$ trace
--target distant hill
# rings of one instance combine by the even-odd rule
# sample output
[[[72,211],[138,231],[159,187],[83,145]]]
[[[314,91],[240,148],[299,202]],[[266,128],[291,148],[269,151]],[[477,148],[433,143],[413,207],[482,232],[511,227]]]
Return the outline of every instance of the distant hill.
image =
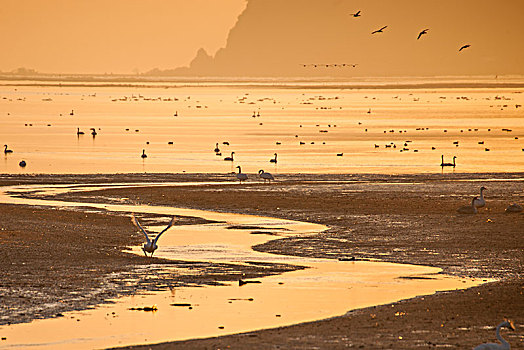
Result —
[[[165,71],[153,70],[150,75],[207,76],[291,76],[334,76],[338,77],[393,76],[492,75],[524,74],[524,46],[521,41],[524,34],[524,22],[520,17],[524,9],[524,2],[520,0],[397,0],[393,1],[377,0],[248,0],[248,4],[229,34],[226,46],[212,56],[201,48],[189,66]],[[382,33],[370,34],[383,26],[387,26]],[[429,30],[417,40],[418,33],[424,29]],[[350,14],[361,10],[361,17],[354,17]],[[472,45],[459,52],[459,48],[466,44]]]

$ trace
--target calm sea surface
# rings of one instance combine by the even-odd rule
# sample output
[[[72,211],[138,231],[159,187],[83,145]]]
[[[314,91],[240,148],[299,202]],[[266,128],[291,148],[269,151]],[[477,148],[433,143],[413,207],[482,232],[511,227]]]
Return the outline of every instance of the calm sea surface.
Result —
[[[84,173],[191,172],[225,173],[235,171],[238,164],[244,173],[254,173],[261,169],[274,173],[440,173],[441,154],[448,163],[456,156],[456,172],[524,172],[524,107],[524,88],[402,88],[381,87],[350,89],[332,84],[320,87],[305,83],[290,86],[237,84],[166,83],[96,84],[42,84],[34,82],[4,82],[0,86],[0,145],[6,144],[14,152],[0,156],[0,173]],[[235,151],[233,162],[222,160]],[[274,153],[278,154],[277,163],[269,163]],[[18,165],[22,159],[28,164],[24,169]],[[214,151],[217,142],[221,155],[216,155]],[[92,136],[90,128],[94,128],[97,136]],[[452,172],[454,168],[448,167],[443,172]],[[77,135],[77,128],[83,131],[84,135]],[[144,149],[148,158],[140,157]]]

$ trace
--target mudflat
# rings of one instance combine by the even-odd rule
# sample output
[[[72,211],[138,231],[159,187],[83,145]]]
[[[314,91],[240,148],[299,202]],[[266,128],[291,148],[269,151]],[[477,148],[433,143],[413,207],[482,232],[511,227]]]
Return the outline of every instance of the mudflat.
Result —
[[[470,348],[480,343],[494,341],[494,327],[506,317],[516,320],[517,332],[504,332],[505,337],[516,349],[524,344],[521,328],[524,312],[522,265],[524,254],[524,213],[507,214],[504,209],[511,203],[524,204],[524,173],[510,174],[351,175],[280,175],[275,183],[248,182],[244,184],[125,188],[60,195],[57,199],[93,202],[123,202],[182,207],[260,215],[320,223],[329,226],[328,230],[313,236],[276,239],[253,249],[270,253],[338,259],[342,257],[435,266],[447,274],[497,280],[478,287],[409,299],[397,303],[350,311],[346,315],[326,320],[230,336],[144,346],[148,348],[327,348],[412,349],[439,347]],[[253,266],[186,262],[155,259],[154,263],[144,257],[126,253],[127,246],[141,244],[142,238],[125,214],[2,204],[0,208],[0,263],[3,273],[1,289],[0,324],[27,322],[36,318],[56,317],[65,311],[90,307],[118,296],[187,283],[214,284],[239,278],[239,271],[245,277],[258,277],[295,269],[293,265]],[[164,174],[155,175],[77,175],[1,176],[0,184],[136,182],[234,181],[234,175]],[[457,214],[456,209],[471,202],[481,186],[485,186],[486,207],[474,215]],[[168,263],[191,268],[193,272],[186,276],[163,274],[146,278],[142,272],[147,269],[162,269]],[[186,217],[179,220],[187,224],[202,219]],[[135,281],[131,286],[123,279]]]

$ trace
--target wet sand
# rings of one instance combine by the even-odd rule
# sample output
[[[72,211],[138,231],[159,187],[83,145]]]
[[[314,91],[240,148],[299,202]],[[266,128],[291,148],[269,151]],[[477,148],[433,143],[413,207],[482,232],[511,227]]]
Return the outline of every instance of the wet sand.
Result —
[[[497,325],[504,316],[513,318],[519,327],[522,323],[524,306],[522,275],[524,214],[504,214],[504,208],[511,202],[524,203],[523,174],[394,175],[312,175],[280,176],[278,182],[270,185],[255,183],[233,186],[214,186],[120,189],[74,195],[74,200],[122,202],[122,197],[133,203],[166,205],[262,215],[328,224],[331,229],[316,236],[280,239],[255,247],[255,250],[292,255],[336,258],[350,256],[441,267],[448,274],[486,278],[496,278],[500,281],[464,291],[440,293],[389,305],[351,312],[346,316],[305,324],[224,337],[156,345],[160,348],[277,348],[427,348],[437,346],[467,348],[479,343],[494,340],[494,330],[485,327]],[[157,260],[152,267],[144,257],[121,253],[123,247],[142,242],[127,217],[96,213],[1,205],[1,251],[0,264],[6,273],[2,285],[2,305],[0,323],[26,322],[33,318],[50,317],[67,310],[84,308],[101,302],[107,298],[180,283],[214,283],[238,279],[239,268],[249,277],[275,273],[294,268],[286,265],[253,267],[200,263],[174,262]],[[160,175],[76,176],[5,176],[0,179],[1,184],[38,183],[165,181],[232,181],[233,177],[222,175]],[[140,271],[174,263],[193,267],[195,272],[189,276],[163,276],[156,278],[140,279]],[[467,203],[482,185],[487,187],[487,208],[472,216],[456,214],[456,208]],[[523,340],[518,331],[503,333],[514,347],[522,346]],[[119,282],[123,275],[138,279],[132,288]],[[72,230],[80,233],[71,238]]]

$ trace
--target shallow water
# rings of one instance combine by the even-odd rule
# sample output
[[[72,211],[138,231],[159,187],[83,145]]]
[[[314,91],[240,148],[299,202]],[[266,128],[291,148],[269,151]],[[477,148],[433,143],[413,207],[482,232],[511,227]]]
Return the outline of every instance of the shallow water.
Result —
[[[235,171],[238,164],[244,173],[254,173],[261,169],[274,173],[440,173],[441,154],[449,163],[454,155],[458,157],[456,169],[444,168],[444,172],[524,172],[524,108],[524,89],[513,88],[481,89],[400,89],[386,88],[360,89],[314,88],[303,82],[303,87],[213,86],[153,84],[90,86],[0,86],[0,139],[14,151],[0,160],[0,173],[73,173],[196,172],[225,173]],[[235,162],[223,161],[234,150]],[[219,143],[221,157],[214,154],[215,143]],[[25,169],[17,165],[23,158],[28,164]],[[278,152],[278,164],[268,162]],[[92,138],[89,128],[95,128],[98,134]],[[149,156],[145,159],[140,158],[143,148]],[[84,131],[84,135],[77,136],[77,127]]]
[[[456,278],[440,274],[438,268],[387,263],[359,261],[355,262],[273,255],[253,251],[250,246],[272,240],[275,236],[250,234],[251,230],[227,228],[232,225],[256,225],[281,237],[314,234],[326,229],[323,225],[272,218],[155,206],[140,206],[62,202],[20,198],[8,196],[5,191],[20,193],[38,191],[41,195],[69,191],[68,186],[31,185],[5,188],[0,197],[0,202],[65,207],[89,207],[115,211],[194,216],[220,222],[206,225],[177,225],[168,230],[161,238],[156,256],[184,260],[248,263],[253,262],[281,262],[310,267],[306,269],[258,279],[261,283],[241,285],[234,283],[212,287],[185,287],[147,294],[121,298],[113,304],[103,305],[91,310],[64,313],[64,317],[0,327],[0,334],[8,339],[0,343],[0,348],[30,347],[43,348],[94,348],[196,338],[243,332],[326,318],[343,314],[352,309],[387,303],[420,295],[431,294],[436,291],[471,287],[480,284],[479,280]],[[128,308],[154,305],[159,309],[155,312],[133,311]],[[411,277],[424,276],[428,279],[398,278],[407,276]],[[133,247],[135,253],[142,254],[139,247]],[[192,306],[173,306],[174,302]],[[83,190],[81,186],[74,185],[75,191]],[[84,190],[94,190],[98,187],[88,186]],[[177,268],[165,267],[176,273]],[[122,184],[116,186],[139,186]],[[155,226],[155,230],[163,229]]]

